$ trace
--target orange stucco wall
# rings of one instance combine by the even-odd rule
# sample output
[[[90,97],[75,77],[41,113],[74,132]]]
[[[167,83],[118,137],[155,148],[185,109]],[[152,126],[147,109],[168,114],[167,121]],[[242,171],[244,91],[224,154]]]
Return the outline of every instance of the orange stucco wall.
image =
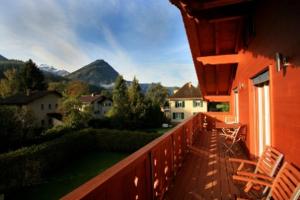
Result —
[[[240,52],[240,62],[238,66],[236,77],[233,83],[233,88],[243,83],[244,85],[239,92],[239,102],[240,122],[248,125],[248,137],[246,142],[251,154],[255,153],[254,109],[253,105],[254,101],[253,88],[250,78],[262,72],[265,69],[269,68],[270,74],[270,89],[271,111],[271,123],[272,145],[280,151],[284,153],[286,160],[294,163],[300,167],[300,71],[300,1],[273,1],[258,1],[257,8],[254,20],[256,34],[252,41],[247,49]],[[285,72],[276,72],[275,67],[275,52],[279,52],[289,57],[292,66],[287,67]]]

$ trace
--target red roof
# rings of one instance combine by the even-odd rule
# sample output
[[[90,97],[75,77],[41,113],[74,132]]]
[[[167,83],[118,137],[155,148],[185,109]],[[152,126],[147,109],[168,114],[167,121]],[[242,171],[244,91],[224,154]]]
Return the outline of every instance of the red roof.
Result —
[[[179,89],[176,93],[169,97],[169,99],[173,99],[182,98],[186,99],[197,98],[201,98],[202,100],[202,95],[199,87],[194,87],[191,83],[187,83]]]
[[[93,95],[85,95],[81,96],[79,100],[85,103],[92,103],[96,101],[100,101],[101,102],[109,98],[106,97],[101,95],[95,95],[91,94]]]

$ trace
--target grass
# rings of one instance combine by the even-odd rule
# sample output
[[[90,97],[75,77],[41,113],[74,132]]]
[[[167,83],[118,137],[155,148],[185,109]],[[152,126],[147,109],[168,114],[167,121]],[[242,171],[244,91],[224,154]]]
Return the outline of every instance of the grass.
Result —
[[[100,173],[114,164],[129,155],[125,153],[99,152],[92,152],[87,155],[77,160],[70,163],[67,167],[63,168],[58,172],[54,173],[50,179],[45,183],[38,185],[24,188],[20,190],[11,192],[8,196],[5,196],[5,199],[14,199],[47,200],[58,199],[73,190],[93,177]]]

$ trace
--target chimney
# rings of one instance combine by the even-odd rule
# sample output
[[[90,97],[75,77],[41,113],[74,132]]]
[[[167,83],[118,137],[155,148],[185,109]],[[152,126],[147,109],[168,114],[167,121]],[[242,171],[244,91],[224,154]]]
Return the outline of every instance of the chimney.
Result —
[[[192,84],[190,81],[188,84],[189,88],[191,88]]]
[[[91,96],[94,97],[96,95],[93,93],[91,93]]]
[[[174,95],[178,90],[179,89],[174,89],[173,92]]]

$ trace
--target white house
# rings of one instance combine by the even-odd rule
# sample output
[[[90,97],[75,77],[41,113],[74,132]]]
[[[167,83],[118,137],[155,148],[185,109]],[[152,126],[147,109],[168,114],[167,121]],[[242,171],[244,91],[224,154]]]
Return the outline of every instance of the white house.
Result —
[[[194,86],[189,82],[176,91],[175,91],[173,95],[169,97],[170,112],[171,120],[172,123],[178,123],[184,120],[197,113],[202,112],[207,112],[207,103],[208,102],[204,101],[199,88]]]
[[[111,99],[101,95],[96,95],[93,94],[89,95],[84,95],[80,97],[80,100],[83,104],[83,109],[88,106],[91,108],[93,116],[96,118],[103,118],[107,112],[111,109],[112,105],[112,101]]]

